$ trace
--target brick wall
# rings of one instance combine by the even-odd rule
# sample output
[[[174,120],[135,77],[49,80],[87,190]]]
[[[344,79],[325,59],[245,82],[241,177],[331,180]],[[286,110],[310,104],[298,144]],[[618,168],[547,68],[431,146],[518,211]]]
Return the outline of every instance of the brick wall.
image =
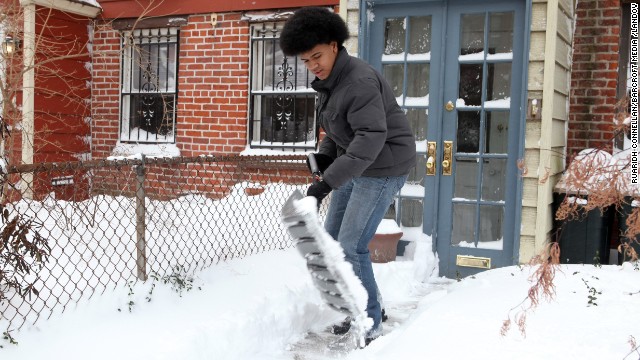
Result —
[[[576,13],[577,17],[574,39],[573,70],[572,68],[567,149],[567,153],[570,158],[581,150],[587,148],[600,148],[611,152],[613,145],[613,119],[616,96],[620,33],[620,21],[621,13],[619,0],[579,0]]]
[[[203,154],[237,154],[246,147],[249,74],[249,24],[241,19],[241,13],[216,14],[215,27],[210,14],[189,16],[188,23],[180,28],[180,36],[176,130],[176,145],[184,156],[195,156]],[[109,157],[118,140],[119,117],[120,45],[119,33],[106,25],[96,27],[94,39],[93,82],[93,159]]]
[[[187,24],[180,27],[176,135],[176,144],[182,156],[189,157],[204,155],[236,155],[245,149],[247,145],[250,29],[247,20],[241,20],[241,13],[227,13],[214,15],[190,15]],[[93,159],[98,160],[111,156],[119,138],[120,67],[121,47],[120,33],[107,23],[95,27],[93,42],[93,60],[92,149]],[[154,196],[162,197],[165,192],[173,194],[182,186],[191,186],[188,191],[202,193],[212,197],[224,196],[236,182],[266,183],[283,181],[289,183],[304,184],[309,182],[309,175],[305,165],[292,169],[274,164],[265,168],[252,164],[240,167],[229,162],[224,169],[212,166],[194,176],[186,168],[160,167],[147,171],[147,185],[157,190]],[[100,179],[100,187],[120,189],[120,179],[112,184],[107,176]],[[190,184],[191,179],[198,179],[202,184]]]
[[[119,110],[120,58],[120,34],[106,25],[98,24],[95,28],[93,39],[92,66],[92,153],[93,159],[104,159],[110,155],[118,140],[119,118]]]
[[[211,25],[211,15],[190,16],[188,25],[181,27],[177,125],[177,135],[176,142],[183,155],[189,156],[214,153],[219,154],[234,154],[244,150],[246,144],[248,100],[249,62],[249,23],[240,20],[241,13],[218,14],[215,27]]]

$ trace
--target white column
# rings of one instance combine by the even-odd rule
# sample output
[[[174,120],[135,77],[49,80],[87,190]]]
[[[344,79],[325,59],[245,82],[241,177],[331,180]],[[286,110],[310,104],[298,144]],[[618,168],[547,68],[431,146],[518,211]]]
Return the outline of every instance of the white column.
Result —
[[[34,156],[34,107],[35,85],[35,74],[34,63],[36,40],[35,36],[36,18],[36,7],[33,3],[23,6],[24,16],[23,55],[24,57],[23,64],[24,68],[23,79],[22,120],[22,164],[32,164]],[[25,173],[22,178],[22,189],[23,197],[28,198],[32,198],[33,194],[33,173]]]

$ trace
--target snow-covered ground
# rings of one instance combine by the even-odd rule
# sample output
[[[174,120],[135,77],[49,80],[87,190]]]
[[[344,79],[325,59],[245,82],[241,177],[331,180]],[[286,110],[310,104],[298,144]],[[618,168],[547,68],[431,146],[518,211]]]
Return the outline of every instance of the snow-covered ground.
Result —
[[[106,291],[54,315],[10,333],[18,345],[0,339],[0,360],[66,359],[117,360],[276,359],[468,359],[640,359],[640,352],[633,351],[636,339],[640,340],[640,269],[629,262],[621,266],[561,265],[555,275],[556,297],[550,301],[542,300],[535,311],[518,312],[529,304],[526,300],[535,266],[515,266],[491,270],[458,281],[437,276],[437,262],[428,237],[416,235],[404,255],[393,262],[373,265],[389,319],[385,324],[385,334],[365,348],[345,354],[327,351],[324,343],[315,342],[309,333],[320,333],[325,342],[336,338],[324,330],[332,323],[342,320],[342,316],[323,304],[306,268],[305,262],[295,248],[271,251],[219,264],[206,269],[180,285],[176,282],[158,279]],[[505,319],[516,320],[526,313],[526,334],[521,333],[516,324],[502,337],[501,330]],[[67,271],[86,271],[69,262]],[[265,242],[264,238],[255,238],[251,242]],[[97,221],[113,221],[106,218]]]
[[[153,281],[107,292],[38,324],[12,333],[19,345],[2,342],[0,358],[15,360],[52,359],[272,359],[337,358],[335,353],[300,353],[296,346],[308,331],[319,331],[342,316],[322,304],[306,270],[304,261],[294,248],[269,252],[220,264],[201,272],[193,280],[193,289],[180,292],[157,280],[150,295]],[[424,276],[424,265],[407,259],[374,266],[390,320],[385,323],[388,333],[365,348],[338,357],[349,359],[638,359],[640,354],[631,350],[630,340],[640,339],[640,272],[628,263],[623,266],[564,265],[556,276],[556,297],[552,302],[542,301],[536,310],[527,315],[526,337],[520,333],[516,325],[503,337],[500,332],[503,322],[526,297],[533,268],[516,266],[492,270],[458,281],[441,278],[433,273],[427,282],[418,281]],[[593,304],[588,304],[590,295],[594,296]],[[433,259],[427,268],[435,266]],[[129,311],[129,301],[135,302]]]

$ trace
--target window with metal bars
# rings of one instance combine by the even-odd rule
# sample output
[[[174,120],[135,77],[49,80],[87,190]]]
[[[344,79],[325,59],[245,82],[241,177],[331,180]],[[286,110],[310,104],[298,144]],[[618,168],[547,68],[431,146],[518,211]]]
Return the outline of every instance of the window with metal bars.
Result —
[[[158,29],[142,29],[123,33],[122,67],[120,141],[127,143],[175,143],[175,117],[177,86],[177,66],[178,40],[179,32],[177,28],[162,28]]]
[[[315,108],[316,94],[310,84],[314,77],[306,68],[298,57],[285,57],[279,46],[279,35],[284,23],[262,23],[251,25],[251,79],[249,117],[249,135],[251,147],[256,148],[294,150],[298,149],[302,150],[315,149],[318,133],[315,117]]]

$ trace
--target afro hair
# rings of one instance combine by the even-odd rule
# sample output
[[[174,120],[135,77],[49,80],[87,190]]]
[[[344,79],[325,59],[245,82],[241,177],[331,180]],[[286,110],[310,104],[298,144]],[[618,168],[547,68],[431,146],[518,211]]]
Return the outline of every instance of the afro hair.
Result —
[[[347,26],[340,16],[326,8],[318,7],[306,7],[298,10],[289,18],[285,24],[280,36],[280,46],[284,54],[288,56],[293,56],[310,50],[319,44],[328,44],[335,40],[340,49],[349,36]]]

